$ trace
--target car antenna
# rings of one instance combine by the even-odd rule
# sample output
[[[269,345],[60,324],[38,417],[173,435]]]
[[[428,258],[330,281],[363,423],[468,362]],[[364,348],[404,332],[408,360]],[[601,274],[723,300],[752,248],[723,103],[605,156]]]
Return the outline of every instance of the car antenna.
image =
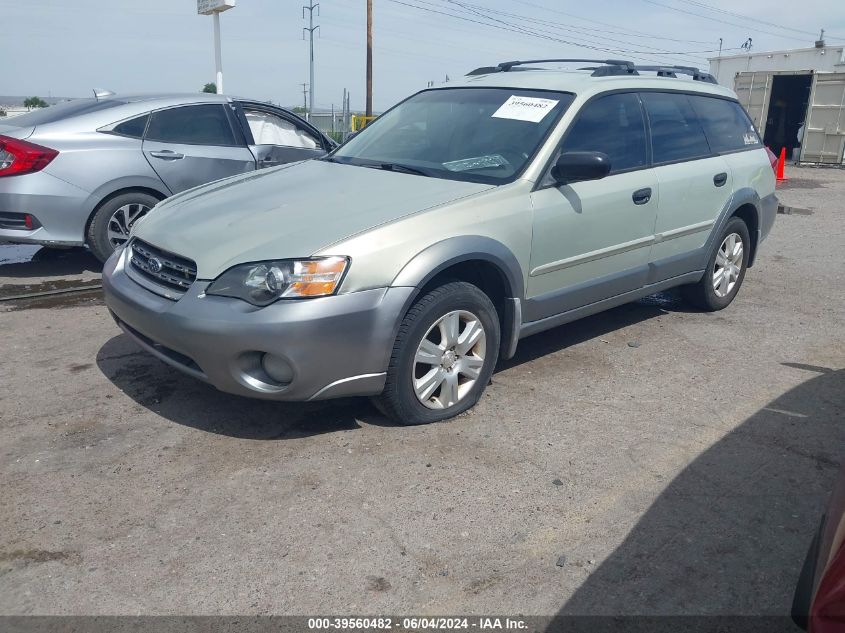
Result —
[[[109,90],[98,89],[94,88],[93,91],[95,99],[98,101],[102,98],[113,96],[117,93]]]

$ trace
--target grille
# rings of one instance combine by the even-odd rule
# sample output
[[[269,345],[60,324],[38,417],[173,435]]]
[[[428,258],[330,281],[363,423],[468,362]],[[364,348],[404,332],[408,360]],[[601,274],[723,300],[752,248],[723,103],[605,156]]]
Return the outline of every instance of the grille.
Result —
[[[173,254],[153,246],[141,240],[135,239],[130,246],[130,264],[132,269],[146,279],[164,287],[184,293],[196,279],[197,272],[195,262]]]

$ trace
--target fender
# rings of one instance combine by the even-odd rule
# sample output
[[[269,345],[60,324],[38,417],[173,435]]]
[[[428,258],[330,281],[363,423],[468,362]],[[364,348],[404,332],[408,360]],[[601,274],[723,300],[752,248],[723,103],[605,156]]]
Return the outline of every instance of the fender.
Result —
[[[128,176],[112,180],[100,186],[91,193],[86,201],[85,205],[88,210],[89,217],[95,208],[106,198],[120,191],[131,189],[146,189],[154,191],[158,193],[162,199],[169,198],[172,194],[165,188],[160,180],[155,178],[142,176]]]
[[[748,267],[752,267],[761,238],[760,229],[763,225],[762,210],[762,203],[758,193],[749,187],[745,187],[734,191],[717,218],[716,222],[704,247],[704,263],[701,268],[704,268],[707,260],[715,241],[721,233],[725,225],[736,210],[745,205],[750,205],[754,207],[756,213],[757,227],[757,235],[753,235],[754,247],[748,261]]]
[[[524,296],[524,278],[521,266],[512,251],[501,242],[485,236],[472,235],[449,238],[431,245],[413,257],[399,272],[391,283],[392,286],[417,288],[410,296],[401,314],[405,314],[424,286],[439,273],[453,265],[472,260],[479,260],[488,262],[496,267],[503,276],[506,292],[500,355],[501,359],[508,359],[514,355],[521,325],[521,301]]]

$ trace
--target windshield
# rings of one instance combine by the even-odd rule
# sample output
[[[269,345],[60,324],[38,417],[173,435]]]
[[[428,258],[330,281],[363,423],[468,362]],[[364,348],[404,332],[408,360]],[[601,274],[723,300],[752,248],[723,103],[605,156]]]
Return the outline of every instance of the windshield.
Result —
[[[572,101],[573,95],[561,92],[492,88],[456,88],[424,91],[408,99],[386,113],[332,154],[328,159],[342,163],[387,169],[448,179],[500,184],[514,180],[533,156],[553,125]]]

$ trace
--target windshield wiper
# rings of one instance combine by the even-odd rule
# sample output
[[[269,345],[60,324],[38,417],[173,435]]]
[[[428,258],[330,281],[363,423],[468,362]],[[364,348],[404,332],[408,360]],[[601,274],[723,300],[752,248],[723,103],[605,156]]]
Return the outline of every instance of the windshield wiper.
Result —
[[[383,163],[378,163],[363,165],[362,166],[370,167],[384,170],[423,176],[431,176],[431,174],[419,168],[418,168],[396,163],[391,163],[381,162]]]

